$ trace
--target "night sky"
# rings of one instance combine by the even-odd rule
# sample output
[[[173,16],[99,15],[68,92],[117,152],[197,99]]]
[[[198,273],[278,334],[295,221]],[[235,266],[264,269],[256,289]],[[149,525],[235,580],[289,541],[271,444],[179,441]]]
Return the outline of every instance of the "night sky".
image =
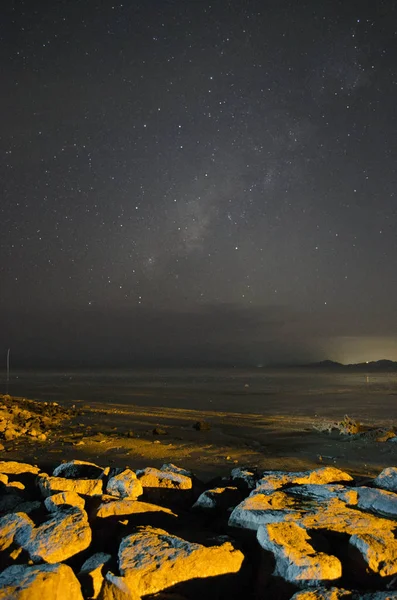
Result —
[[[397,357],[397,5],[396,1],[259,1],[141,0],[121,3],[87,0],[3,1],[0,28],[0,158],[0,353],[11,348],[14,365],[181,365],[224,364],[249,365],[302,362],[329,358],[346,362]]]

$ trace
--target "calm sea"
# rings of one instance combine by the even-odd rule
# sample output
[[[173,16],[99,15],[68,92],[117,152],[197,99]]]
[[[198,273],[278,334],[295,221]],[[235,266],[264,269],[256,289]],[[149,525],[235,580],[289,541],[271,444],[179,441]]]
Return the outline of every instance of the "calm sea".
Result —
[[[336,414],[347,413],[357,417],[397,419],[397,373],[384,373],[368,374],[356,372],[345,373],[303,369],[270,370],[257,368],[252,370],[234,369],[150,369],[74,371],[12,371],[8,385],[5,379],[5,373],[1,373],[0,392],[47,401],[55,401],[68,404],[78,402],[123,405],[155,406],[246,413],[332,416]]]

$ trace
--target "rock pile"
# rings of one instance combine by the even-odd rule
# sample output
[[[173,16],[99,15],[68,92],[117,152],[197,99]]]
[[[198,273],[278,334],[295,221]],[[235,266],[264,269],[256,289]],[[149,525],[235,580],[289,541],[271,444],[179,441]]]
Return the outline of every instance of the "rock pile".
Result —
[[[76,415],[76,410],[63,408],[55,402],[38,402],[21,398],[12,397],[8,395],[0,395],[0,439],[10,441],[24,436],[41,441],[46,441],[51,430],[58,426],[64,420]]]
[[[340,598],[371,600],[397,599],[397,468],[386,468],[373,480],[359,486],[350,475],[334,467],[326,467],[304,472],[257,471],[247,468],[234,468],[228,477],[204,484],[187,471],[172,464],[138,470],[103,467],[88,462],[76,460],[58,465],[50,475],[35,465],[0,460],[0,599],[59,600],[73,599],[130,600],[153,597],[163,600],[241,598],[254,599],[336,600]]]

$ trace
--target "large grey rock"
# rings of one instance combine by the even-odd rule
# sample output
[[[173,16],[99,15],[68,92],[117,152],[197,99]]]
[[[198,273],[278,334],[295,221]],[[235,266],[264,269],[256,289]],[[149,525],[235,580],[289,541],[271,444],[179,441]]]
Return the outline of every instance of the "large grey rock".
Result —
[[[237,487],[219,487],[204,491],[194,504],[192,508],[207,510],[212,510],[221,509],[225,510],[231,507],[235,507],[241,500],[241,493]]]
[[[38,474],[40,470],[38,467],[25,463],[14,461],[0,461],[0,473],[11,475],[16,475],[23,474],[27,473]]]
[[[34,523],[25,513],[19,512],[17,513],[12,513],[0,518],[0,551],[6,550],[14,541],[15,536],[21,529],[26,528],[30,532],[34,527]]]
[[[282,488],[288,485],[313,484],[323,484],[345,482],[351,482],[353,479],[350,475],[332,466],[326,466],[314,470],[299,472],[269,471],[263,472],[262,477],[257,483],[255,490],[251,493],[258,493],[271,492]]]
[[[275,561],[274,575],[294,584],[314,587],[325,581],[326,582],[338,580],[342,574],[342,566],[338,558],[321,552],[317,552],[310,543],[310,537],[306,529],[292,522],[263,525],[258,528],[257,537],[260,546],[273,554]]]
[[[96,479],[100,477],[104,474],[104,469],[93,463],[79,460],[73,460],[62,464],[61,464],[54,469],[53,476],[57,477],[79,479]]]
[[[143,494],[143,490],[141,482],[137,478],[136,474],[129,469],[125,469],[120,473],[110,478],[107,484],[106,493],[118,497],[136,499]]]
[[[371,488],[363,486],[354,488],[358,496],[358,507],[363,510],[366,510],[386,516],[393,517],[393,518],[397,517],[397,494],[384,490],[376,488]]]
[[[156,488],[164,488],[173,489],[188,490],[192,488],[192,478],[185,475],[168,470],[163,471],[152,467],[149,467],[142,470],[137,470],[136,474],[143,487]]]
[[[269,513],[279,512],[281,521],[284,517],[285,511],[293,510],[295,504],[293,498],[289,497],[285,492],[278,491],[271,494],[257,494],[251,495],[234,508],[229,518],[229,526],[245,528],[246,529],[257,530],[260,525],[268,522]]]
[[[161,513],[177,517],[177,515],[169,509],[154,504],[128,499],[123,499],[119,500],[115,500],[101,503],[97,510],[96,517],[101,518],[138,514],[153,513]]]
[[[12,566],[4,570],[0,575],[0,600],[83,600],[80,585],[72,570],[69,566],[61,564],[43,564],[34,566],[18,565]]]
[[[85,500],[78,494],[75,492],[70,491],[66,492],[60,492],[47,497],[44,501],[44,505],[49,512],[54,512],[60,509],[60,507],[67,506],[74,506],[84,510],[85,506]]]
[[[79,575],[79,579],[81,582],[85,595],[92,599],[96,599],[101,591],[104,579],[104,569],[111,559],[112,558],[110,554],[100,552],[93,555],[85,561],[81,568]]]
[[[381,472],[373,481],[373,483],[376,487],[393,492],[397,492],[397,467],[388,467],[381,471]]]
[[[53,513],[53,516],[39,526],[31,530],[25,529],[19,530],[15,536],[16,542],[24,549],[28,552],[33,562],[43,561],[49,563],[55,563],[64,561],[78,553],[86,549],[90,545],[92,536],[86,512],[76,507],[72,507]]]
[[[59,492],[74,492],[78,494],[89,496],[100,496],[103,491],[103,482],[99,479],[70,479],[66,478],[49,476],[46,474],[41,474],[38,479],[38,484],[44,498]]]
[[[305,484],[301,485],[290,487],[285,490],[288,494],[303,498],[307,498],[315,500],[325,500],[333,498],[337,498],[342,501],[350,505],[357,505],[358,499],[358,490],[361,488],[351,488],[338,484]]]
[[[235,573],[240,570],[244,556],[239,550],[234,549],[230,542],[226,542],[219,546],[207,547],[186,541],[163,530],[149,527],[140,527],[136,533],[123,538],[119,550],[119,569],[129,588],[142,596],[156,593],[181,582],[196,578],[204,578],[227,574]]]

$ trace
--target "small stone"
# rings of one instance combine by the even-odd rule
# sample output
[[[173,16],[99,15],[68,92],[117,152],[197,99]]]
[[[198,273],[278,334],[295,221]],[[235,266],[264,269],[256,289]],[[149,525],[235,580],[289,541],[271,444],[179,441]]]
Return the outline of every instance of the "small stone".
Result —
[[[166,435],[168,431],[163,428],[159,427],[155,427],[153,430],[153,435]]]
[[[192,427],[198,431],[208,431],[211,429],[211,425],[206,421],[202,420],[198,421]]]
[[[261,479],[257,483],[257,485],[253,493],[271,492],[289,485],[296,484],[322,484],[346,482],[353,481],[353,478],[348,474],[332,466],[326,466],[314,470],[301,472],[267,471],[264,472]]]
[[[177,466],[171,463],[167,463],[163,464],[160,470],[174,473],[185,476],[186,477],[192,478],[193,476],[192,472],[183,468]]]
[[[231,470],[231,478],[236,485],[240,487],[244,487],[249,490],[255,489],[256,484],[256,480],[255,473],[251,470],[244,468],[238,467]]]
[[[4,570],[0,575],[0,600],[68,600],[83,600],[80,585],[72,570],[69,566],[61,564],[43,564],[34,566],[18,565],[14,565]]]

